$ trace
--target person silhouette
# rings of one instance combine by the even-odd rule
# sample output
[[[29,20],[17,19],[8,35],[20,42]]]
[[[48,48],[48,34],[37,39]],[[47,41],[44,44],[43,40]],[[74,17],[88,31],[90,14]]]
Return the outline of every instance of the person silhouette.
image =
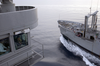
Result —
[[[0,44],[0,52],[6,52],[8,50],[4,50],[8,48],[3,45],[4,41],[1,41]]]

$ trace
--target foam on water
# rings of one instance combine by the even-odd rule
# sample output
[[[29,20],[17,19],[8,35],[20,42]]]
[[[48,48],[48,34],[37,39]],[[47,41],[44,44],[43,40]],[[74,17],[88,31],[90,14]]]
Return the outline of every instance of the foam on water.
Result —
[[[93,63],[95,63],[99,65],[100,65],[100,59],[99,59],[96,57],[87,52],[86,52],[71,42],[67,42],[63,36],[61,34],[60,40],[63,45],[70,51],[74,53],[75,55],[82,56],[83,61],[87,64],[85,65],[94,66],[98,66]],[[90,61],[91,61],[91,62],[90,63]]]

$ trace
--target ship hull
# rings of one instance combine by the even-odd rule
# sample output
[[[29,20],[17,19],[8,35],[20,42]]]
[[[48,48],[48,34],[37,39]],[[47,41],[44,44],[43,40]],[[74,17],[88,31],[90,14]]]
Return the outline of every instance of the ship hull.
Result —
[[[60,31],[63,36],[66,40],[70,40],[79,46],[89,51],[90,52],[91,52],[96,55],[100,56],[100,50],[99,52],[100,48],[99,41],[94,41],[92,42],[81,38],[75,35],[74,32],[70,31],[70,30],[63,27],[64,26],[59,25]]]

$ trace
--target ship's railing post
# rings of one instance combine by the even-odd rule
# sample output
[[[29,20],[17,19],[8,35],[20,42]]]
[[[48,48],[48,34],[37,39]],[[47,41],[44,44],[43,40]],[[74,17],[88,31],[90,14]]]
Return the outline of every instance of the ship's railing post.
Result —
[[[42,44],[42,49],[43,57],[44,59],[44,46]]]
[[[28,65],[30,65],[29,56],[27,51],[27,57]]]

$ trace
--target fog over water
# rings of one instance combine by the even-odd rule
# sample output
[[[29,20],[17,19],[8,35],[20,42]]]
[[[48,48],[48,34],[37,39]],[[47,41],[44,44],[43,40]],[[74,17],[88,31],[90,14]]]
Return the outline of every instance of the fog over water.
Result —
[[[84,6],[90,6],[91,5],[91,1],[92,1],[92,5],[97,5],[98,0],[15,0],[13,1],[17,3],[15,4],[21,4],[22,5],[26,4],[33,5],[71,5],[75,6],[79,5]]]

